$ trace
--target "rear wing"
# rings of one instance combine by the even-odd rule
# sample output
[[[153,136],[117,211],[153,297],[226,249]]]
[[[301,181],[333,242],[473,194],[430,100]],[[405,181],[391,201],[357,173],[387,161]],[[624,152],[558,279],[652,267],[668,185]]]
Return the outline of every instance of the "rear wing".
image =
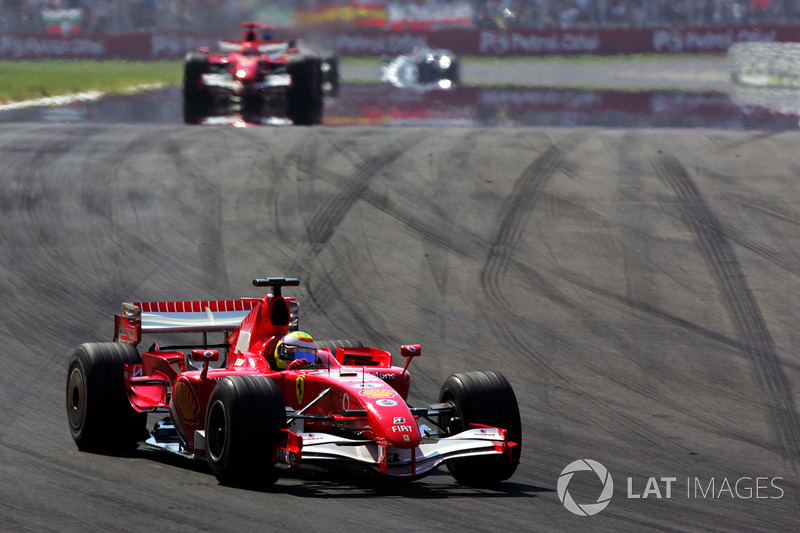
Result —
[[[115,326],[114,341],[138,344],[141,340],[143,333],[232,332],[242,321],[263,299],[259,298],[243,298],[239,300],[147,302],[122,303],[122,314],[115,315]],[[291,314],[289,330],[298,330],[298,312],[297,303],[294,298],[286,298]]]
[[[287,42],[271,42],[261,41],[256,44],[257,49],[260,54],[275,56],[280,56],[287,53],[290,48]],[[231,53],[241,51],[242,47],[244,41],[228,40],[222,40],[218,42],[218,50],[222,53]]]

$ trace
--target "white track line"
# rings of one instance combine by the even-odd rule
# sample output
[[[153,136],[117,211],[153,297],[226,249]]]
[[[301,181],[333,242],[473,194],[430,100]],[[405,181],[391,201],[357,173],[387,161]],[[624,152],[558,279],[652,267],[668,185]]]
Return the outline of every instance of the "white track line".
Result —
[[[86,92],[55,96],[15,102],[11,102],[0,104],[0,112],[5,111],[34,107],[49,107],[65,105],[78,101],[96,101],[108,94],[98,91],[88,91]],[[124,90],[122,94],[134,94],[140,92],[158,89],[164,87],[164,84],[144,84],[130,87]]]

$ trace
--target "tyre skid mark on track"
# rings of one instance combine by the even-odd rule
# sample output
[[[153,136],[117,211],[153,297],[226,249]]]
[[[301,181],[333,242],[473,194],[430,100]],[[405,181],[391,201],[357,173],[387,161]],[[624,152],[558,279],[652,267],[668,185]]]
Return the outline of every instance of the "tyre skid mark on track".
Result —
[[[296,169],[299,173],[306,165],[304,159],[314,160],[318,153],[315,144],[318,140],[317,136],[312,134],[301,137],[288,146],[285,151],[277,153],[273,150],[263,150],[263,145],[253,141],[250,136],[241,136],[241,130],[237,129],[236,144],[240,138],[248,144],[259,149],[259,155],[253,159],[245,182],[242,187],[243,193],[235,199],[235,209],[251,209],[254,202],[261,207],[269,209],[273,214],[271,227],[268,222],[262,227],[269,228],[265,231],[261,226],[254,229],[256,236],[270,239],[277,234],[281,252],[288,257],[293,257],[295,236],[284,228],[286,221],[281,210],[284,191],[290,182],[288,176],[291,169]],[[270,259],[274,258],[276,249],[268,251]],[[263,200],[263,204],[258,204],[258,200]]]
[[[45,191],[44,200],[46,204],[36,206],[25,216],[30,216],[32,228],[44,221],[49,221],[62,214],[61,204],[65,195]],[[73,271],[69,266],[81,261],[80,257],[76,256],[73,248],[65,246],[49,246],[46,253],[55,264],[59,265],[57,271],[67,273]],[[59,165],[55,159],[60,154],[67,155],[69,151],[55,151],[52,143],[37,150],[36,158],[49,161],[39,168],[48,168]],[[108,233],[108,242],[118,244],[118,251],[128,249],[135,238],[125,239],[124,244],[117,230],[110,223],[102,226]],[[98,187],[88,186],[81,190],[70,192],[74,197],[83,199],[84,204],[100,191],[105,190],[106,186],[102,185]],[[94,224],[90,217],[66,217],[78,225],[69,231],[74,234],[80,234],[82,225]],[[53,186],[57,188],[63,187],[63,183],[59,182],[51,175],[30,182],[41,183],[45,190]],[[88,291],[96,293],[97,301],[102,302],[109,298],[105,291],[107,285],[97,283]],[[93,209],[89,206],[89,210],[99,216],[110,220],[110,202],[104,201],[103,208]],[[60,301],[72,299],[70,295],[60,293],[57,289],[61,284],[55,283],[54,290],[48,291],[48,297]],[[84,141],[89,146],[95,137],[102,137],[105,133],[105,129],[92,129],[92,135],[85,136]],[[112,160],[116,160],[129,149],[132,143],[128,143],[114,150]],[[119,255],[115,253],[110,256],[106,254],[96,254],[101,261],[110,262]],[[71,137],[55,144],[74,147],[75,141]],[[93,168],[106,169],[105,165],[99,164],[87,170],[86,175],[98,174]],[[91,326],[79,321],[74,331],[80,332]],[[108,181],[108,176],[104,174],[97,179],[104,183]],[[20,268],[18,272],[36,271],[37,269]],[[109,265],[109,272],[119,265],[115,263]],[[43,242],[40,235],[34,242]],[[41,261],[42,255],[33,256]],[[42,156],[42,151],[48,152],[47,156]],[[120,302],[113,302],[114,307]],[[24,320],[24,316],[19,317]]]
[[[739,245],[743,248],[767,260],[783,270],[793,275],[800,276],[800,266],[794,261],[781,252],[750,239],[744,237],[732,228],[715,217],[715,220],[709,220],[704,222],[708,227],[709,231],[716,233],[730,241]],[[774,212],[752,205],[751,207],[771,215],[778,217]],[[783,221],[795,224],[800,224],[800,221],[789,219],[783,216]],[[681,213],[669,212],[670,216],[682,217]]]
[[[757,438],[750,434],[720,423],[716,418],[706,416],[701,412],[687,408],[670,397],[654,392],[652,387],[637,380],[622,380],[618,373],[608,371],[606,367],[594,365],[589,362],[584,363],[585,367],[593,370],[593,374],[603,376],[620,387],[631,391],[642,397],[671,408],[690,419],[696,420],[705,426],[715,428],[718,434],[761,447],[765,446],[766,440]],[[629,308],[645,312],[669,323],[696,333],[708,339],[744,352],[747,348],[740,342],[713,331],[706,329],[627,297],[615,294],[610,291],[589,284],[581,276],[562,271],[552,274],[582,289]],[[582,320],[589,329],[599,336],[603,334],[604,341],[609,342],[621,354],[635,353],[642,348],[618,336],[610,336],[603,331],[603,322],[597,316],[591,315]],[[648,371],[636,357],[629,357],[630,362],[644,371]],[[585,313],[585,309],[578,309],[572,303],[563,303],[564,306]],[[649,375],[669,387],[659,376],[651,373]],[[524,265],[517,265],[523,273],[530,269]],[[742,396],[740,406],[751,399]],[[693,451],[681,444],[682,449]],[[560,301],[566,301],[562,294]],[[527,280],[532,279],[529,272]],[[537,290],[541,290],[541,286],[537,286]],[[672,442],[678,441],[671,437]],[[759,404],[754,407],[763,407]]]
[[[16,287],[11,293],[38,304],[15,306],[19,310],[12,316],[21,323],[19,327],[10,327],[9,332],[25,331],[24,324],[42,321],[42,307],[58,309],[66,301],[75,301],[75,295],[66,292],[63,287],[71,286],[71,282],[61,283],[57,279],[82,270],[84,258],[76,254],[74,247],[60,245],[48,246],[48,240],[52,238],[63,244],[58,234],[52,235],[44,234],[38,227],[43,225],[63,227],[52,222],[64,217],[77,225],[66,229],[71,235],[80,235],[83,226],[91,226],[90,234],[98,224],[89,217],[65,215],[63,207],[65,197],[78,199],[67,206],[76,209],[82,198],[84,203],[93,196],[97,190],[104,191],[106,186],[95,187],[90,184],[80,190],[69,191],[69,197],[61,192],[68,186],[61,177],[37,172],[24,182],[26,190],[41,187],[41,201],[29,203],[22,212],[25,222],[15,226],[27,228],[30,241],[46,249],[46,253],[33,253],[17,257],[13,276],[6,279]],[[149,246],[136,236],[122,237],[116,227],[110,223],[98,225],[109,235],[99,241],[117,246],[114,254],[98,253],[93,257],[108,266],[99,270],[107,273],[111,281],[97,280],[85,288],[81,298],[95,302],[100,306],[105,302],[116,307],[119,301],[109,302],[107,288],[112,284],[117,286],[131,281],[130,271],[117,280],[116,271],[127,266],[124,261],[119,261],[119,253],[138,243],[148,256],[152,253]],[[70,331],[70,338],[84,339],[95,330],[95,325],[87,323],[82,313],[64,315],[59,328],[43,328],[38,333],[38,342],[43,342],[46,337],[52,337],[52,344],[64,343],[64,331]],[[75,139],[71,136],[45,144],[39,143],[33,155],[39,169],[57,168],[61,157],[68,156],[75,151]],[[37,298],[26,297],[27,292],[40,284],[42,280],[27,280],[27,276],[42,271],[42,263],[45,258],[58,267],[53,269],[48,290],[39,293]],[[35,389],[36,373],[30,372],[18,377],[13,385],[23,391]],[[39,355],[35,361],[61,366],[64,355],[61,351],[55,350]],[[81,141],[88,147],[98,138],[105,136],[107,128],[92,128]],[[98,174],[98,181],[103,184],[109,181],[107,175],[100,175],[94,168],[104,170],[107,165],[93,164],[85,173],[88,184],[91,174]],[[109,160],[118,162],[136,141],[115,148]],[[111,205],[107,201],[102,209],[91,211],[96,215],[110,220]],[[6,413],[5,425],[12,426],[19,415],[12,410]],[[17,237],[28,239],[24,234]],[[29,264],[34,259],[37,264]]]
[[[643,149],[639,134],[628,133],[621,139],[617,148],[609,145],[609,149],[617,153],[619,164],[619,176],[613,212],[619,217],[621,223],[615,224],[620,228],[626,285],[626,294],[621,296],[609,290],[594,286],[584,277],[573,274],[563,269],[552,274],[589,292],[623,305],[632,311],[644,312],[681,328],[685,328],[713,341],[741,348],[741,343],[660,310],[660,299],[651,269],[660,263],[652,257],[663,255],[653,248],[650,237],[651,233],[652,214],[646,209],[650,204],[644,194],[644,183],[641,177],[646,171],[645,162],[636,157]],[[672,409],[686,417],[700,422],[707,427],[714,427],[722,434],[753,444],[764,445],[745,433],[736,431],[712,418],[685,406],[692,405],[692,400],[683,395],[684,403],[679,402],[672,396],[652,394],[649,386],[641,386],[638,380],[619,381],[619,385]],[[607,338],[619,353],[652,379],[662,384],[665,389],[674,389],[676,394],[681,394],[666,382],[661,373],[639,354],[657,351],[650,338],[643,334],[633,347],[626,339],[613,335]],[[592,319],[583,321],[599,334],[599,322]],[[615,374],[607,374],[601,367],[596,372],[607,375],[613,382],[619,380]],[[658,269],[671,277],[662,267]]]
[[[340,184],[344,191],[340,193],[334,193],[333,197],[323,202],[322,208],[317,210],[312,217],[307,228],[308,237],[311,244],[310,256],[303,259],[315,259],[331,238],[352,207],[382,170],[393,163],[415,145],[423,142],[426,138],[406,140],[398,146],[393,146],[358,166],[355,172]]]
[[[503,296],[502,281],[507,271],[509,262],[515,248],[519,242],[531,213],[542,196],[543,191],[563,162],[564,156],[577,144],[583,140],[582,136],[574,134],[565,139],[558,145],[552,145],[526,168],[513,187],[502,213],[499,228],[491,244],[480,275],[480,283],[483,290],[498,309],[508,309],[510,305]]]
[[[166,246],[158,240],[148,240],[140,236],[138,227],[131,228],[118,222],[115,218],[113,203],[107,202],[110,210],[106,215],[109,223],[102,228],[107,234],[107,241],[115,244],[120,252],[116,256],[101,259],[110,261],[107,271],[111,273],[120,268],[126,273],[122,276],[111,274],[111,283],[119,289],[122,282],[128,287],[123,291],[133,296],[139,286],[147,280],[154,271],[161,270],[170,271],[178,267],[184,259],[176,255],[174,249]],[[154,146],[164,150],[165,142],[163,136],[140,135],[114,150],[98,158],[104,162],[94,167],[110,169],[113,179],[106,175],[97,175],[97,182],[109,183],[113,186],[122,188],[135,183],[130,176],[122,176],[121,173],[128,160],[135,160],[138,155],[155,151]],[[145,249],[147,257],[158,258],[140,265],[140,269],[130,270],[124,255],[132,250],[141,253]],[[120,192],[108,191],[109,197],[115,199],[131,200],[132,211],[137,214],[137,223],[147,225],[148,221],[139,218],[136,202],[123,188]],[[165,146],[173,148],[163,151],[173,155],[173,160],[180,161],[175,141],[168,141]],[[95,192],[103,188],[88,181],[87,190],[83,198],[91,198]],[[126,169],[131,172],[139,172],[132,168]],[[119,302],[108,302],[116,307]],[[144,179],[151,179],[148,174]]]
[[[223,209],[221,192],[219,186],[209,179],[206,174],[198,169],[194,169],[177,142],[170,140],[168,145],[174,149],[168,150],[178,171],[189,176],[196,186],[185,190],[184,193],[195,194],[201,198],[206,198],[205,202],[198,202],[202,206],[202,212],[192,211],[188,205],[183,205],[181,211],[188,216],[192,215],[195,222],[194,228],[199,230],[197,249],[198,264],[202,273],[203,285],[208,288],[227,292],[228,288],[228,281],[222,215]]]
[[[495,309],[507,311],[512,306],[503,296],[502,283],[515,248],[519,242],[532,211],[540,200],[544,189],[559,169],[566,153],[584,138],[574,134],[565,139],[558,145],[552,145],[525,169],[514,185],[502,212],[499,228],[489,248],[480,273],[480,286]]]
[[[775,207],[768,208],[764,206],[749,202],[742,202],[742,205],[746,207],[762,213],[778,220],[800,227],[800,218],[794,217],[785,213],[781,212]]]
[[[653,250],[648,236],[652,233],[652,217],[640,206],[646,199],[643,192],[644,187],[642,162],[632,155],[641,153],[641,140],[639,134],[627,133],[620,141],[616,151],[619,164],[619,175],[613,211],[620,219],[621,242],[627,295],[637,300],[658,302],[659,296],[655,289],[654,276],[650,269],[659,262],[653,260]],[[624,198],[624,203],[619,199]]]
[[[548,299],[574,312],[581,312],[584,316],[582,321],[587,324],[590,330],[613,345],[623,354],[631,351],[630,341],[615,337],[610,340],[601,320],[594,316],[585,317],[586,309],[575,304],[531,267],[520,263],[513,258],[513,251],[519,240],[530,212],[542,195],[544,189],[561,164],[564,154],[582,139],[567,139],[557,146],[553,146],[531,165],[526,170],[520,178],[504,211],[505,215],[482,272],[482,286],[487,297],[494,305],[495,310],[500,309],[504,311],[502,319],[496,312],[488,313],[487,320],[493,329],[509,341],[519,351],[528,355],[568,387],[579,391],[598,411],[611,411],[617,420],[646,445],[658,448],[663,447],[665,441],[671,442],[677,447],[690,451],[678,438],[667,432],[648,425],[622,411],[615,409],[577,384],[568,376],[553,366],[548,359],[538,355],[531,342],[521,334],[527,330],[526,326],[510,312],[511,306],[500,293],[502,278],[510,265],[514,265],[523,276],[524,282],[530,284],[536,292],[546,294]],[[664,399],[647,387],[621,379],[619,375],[604,367],[588,364],[594,373],[645,398],[662,403]],[[714,422],[689,411],[675,402],[669,402],[672,407],[689,416],[707,423]],[[571,347],[554,332],[550,337],[565,353]],[[737,439],[752,440],[747,435],[733,434]]]
[[[525,169],[513,188],[503,214],[496,237],[491,245],[481,272],[481,288],[493,307],[487,314],[487,322],[497,336],[508,341],[520,353],[528,356],[567,387],[579,391],[587,401],[600,411],[611,410],[622,425],[628,427],[631,435],[636,435],[650,446],[661,446],[665,435],[651,436],[643,435],[641,422],[613,408],[578,385],[567,375],[555,367],[548,358],[541,356],[533,346],[533,342],[521,334],[530,328],[513,314],[511,305],[502,295],[502,280],[513,261],[513,252],[521,237],[532,210],[537,204],[544,190],[560,167],[566,154],[585,139],[585,135],[571,135],[547,150]],[[565,302],[566,298],[558,292],[539,275],[529,266],[525,272],[528,276],[527,280],[537,285],[539,289],[550,289],[554,300]],[[568,346],[555,335],[551,339],[561,342],[562,349],[567,350]]]
[[[351,299],[341,296],[342,292],[339,286],[342,279],[348,279],[348,275],[352,275],[350,264],[352,257],[358,252],[349,250],[341,251],[338,246],[330,246],[326,249],[333,257],[332,261],[325,263],[333,267],[323,269],[324,277],[315,282],[313,294],[309,288],[309,293],[313,296],[315,305],[323,316],[330,318],[327,312],[331,301],[336,300],[338,304],[346,309],[348,315],[354,318],[357,323],[363,328],[363,333],[371,342],[381,345],[388,345],[392,342],[376,322],[374,317],[369,315],[371,307],[366,307],[362,304],[354,304]],[[336,321],[332,320],[332,325],[337,326]]]
[[[381,212],[394,219],[426,241],[440,248],[467,258],[478,260],[483,258],[482,251],[487,242],[479,236],[472,233],[462,232],[457,234],[455,239],[451,226],[445,227],[441,224],[431,225],[414,216],[413,212],[401,209],[386,196],[367,189],[360,193],[360,200],[371,205]],[[329,171],[320,170],[317,175],[334,182],[335,178]]]
[[[682,208],[685,220],[693,232],[719,286],[726,306],[736,327],[746,346],[746,351],[754,366],[759,387],[766,396],[766,404],[776,435],[779,451],[790,464],[795,473],[800,473],[800,428],[797,411],[789,382],[781,367],[779,355],[756,300],[746,281],[745,275],[729,241],[721,230],[722,226],[708,206],[687,171],[675,156],[666,154],[651,161],[659,178],[674,191]]]
[[[572,312],[582,314],[581,321],[594,335],[613,346],[619,354],[637,353],[637,345],[621,336],[609,334],[602,319],[597,315],[574,303],[540,274],[529,266],[512,259],[515,267],[522,275],[523,283],[528,284],[533,290]],[[601,376],[622,389],[628,390],[644,398],[669,407],[691,419],[698,421],[707,426],[716,428],[720,434],[758,446],[764,446],[765,442],[745,433],[721,424],[713,418],[704,416],[657,392],[650,386],[637,380],[624,379],[619,373],[612,371],[602,365],[595,365],[589,360],[582,363],[585,369],[590,369],[593,375]],[[644,310],[671,323],[685,325],[712,340],[737,348],[743,348],[741,343],[712,331],[705,330],[643,304],[615,294],[587,283],[583,277],[563,270],[551,274],[585,290],[621,304],[627,307]],[[663,447],[664,441],[669,441],[688,452],[693,451],[673,435],[665,432],[659,433],[656,428],[646,428],[642,422],[618,411],[614,411],[615,417],[623,417],[631,428],[632,434],[647,441],[650,445]],[[631,357],[629,362],[644,371],[648,371],[636,357]],[[656,439],[645,438],[642,433],[645,428],[660,436]],[[581,394],[586,394],[601,407],[609,408],[580,388]],[[562,349],[566,352],[570,347],[562,341]],[[522,323],[513,329],[525,331]],[[558,334],[554,333],[550,337],[554,337]]]
[[[308,243],[301,248],[291,266],[291,271],[300,273],[308,278],[305,284],[310,299],[310,303],[322,316],[327,316],[327,302],[335,298],[344,303],[346,298],[340,298],[342,291],[338,287],[337,279],[347,279],[346,266],[337,262],[333,271],[326,272],[326,281],[319,286],[325,288],[321,293],[317,286],[317,282],[310,277],[310,266],[317,262],[321,253],[328,245],[332,237],[351,209],[362,197],[379,174],[415,146],[425,141],[429,135],[415,136],[405,135],[400,142],[393,144],[377,155],[358,165],[355,171],[346,178],[337,180],[340,190],[321,202],[321,207],[314,212],[307,226]],[[376,331],[372,333],[382,339],[382,334]],[[317,170],[312,167],[306,171],[311,173]],[[361,324],[370,323],[362,317]],[[352,313],[357,311],[351,307]]]

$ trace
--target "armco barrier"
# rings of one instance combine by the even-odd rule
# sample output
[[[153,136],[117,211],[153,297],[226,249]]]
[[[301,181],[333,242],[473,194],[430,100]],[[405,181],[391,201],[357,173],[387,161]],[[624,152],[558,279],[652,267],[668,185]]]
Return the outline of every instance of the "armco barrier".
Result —
[[[316,44],[346,56],[369,56],[405,53],[415,46],[426,45],[453,50],[456,54],[501,57],[506,56],[600,54],[604,55],[642,53],[724,53],[736,42],[800,42],[800,25],[794,26],[755,26],[720,28],[666,28],[543,30],[500,30],[454,29],[426,32],[371,30],[336,32],[330,28],[314,33]],[[49,36],[0,34],[0,59],[80,58],[145,60],[181,58],[186,52],[201,46],[214,46],[219,39],[235,35],[206,35],[189,32],[159,32],[122,35]]]

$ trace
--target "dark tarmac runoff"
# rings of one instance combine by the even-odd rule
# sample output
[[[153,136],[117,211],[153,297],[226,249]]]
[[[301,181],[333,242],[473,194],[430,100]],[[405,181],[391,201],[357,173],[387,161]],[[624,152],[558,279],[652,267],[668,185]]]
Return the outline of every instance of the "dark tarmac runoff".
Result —
[[[462,95],[398,93],[373,83],[346,86],[321,127],[207,127],[182,124],[179,91],[168,89],[141,96],[78,105],[0,124],[0,406],[0,531],[273,531],[342,532],[384,530],[400,532],[573,531],[796,531],[800,515],[800,328],[800,134],[795,116],[773,109],[768,116],[733,101],[732,93],[705,81],[694,89],[655,86],[642,93],[612,86],[588,89],[536,86],[465,87]],[[412,362],[410,401],[415,405],[435,404],[442,382],[459,371],[494,370],[507,377],[517,396],[523,425],[521,463],[510,480],[491,486],[459,485],[444,468],[421,480],[393,485],[337,469],[289,473],[270,488],[240,489],[220,485],[203,462],[186,462],[144,447],[123,456],[79,452],[70,435],[64,399],[69,357],[80,343],[111,341],[121,302],[233,299],[264,295],[250,280],[272,276],[299,277],[301,285],[285,293],[299,300],[301,328],[319,339],[353,339],[398,354],[401,344],[422,344],[422,355]]]

